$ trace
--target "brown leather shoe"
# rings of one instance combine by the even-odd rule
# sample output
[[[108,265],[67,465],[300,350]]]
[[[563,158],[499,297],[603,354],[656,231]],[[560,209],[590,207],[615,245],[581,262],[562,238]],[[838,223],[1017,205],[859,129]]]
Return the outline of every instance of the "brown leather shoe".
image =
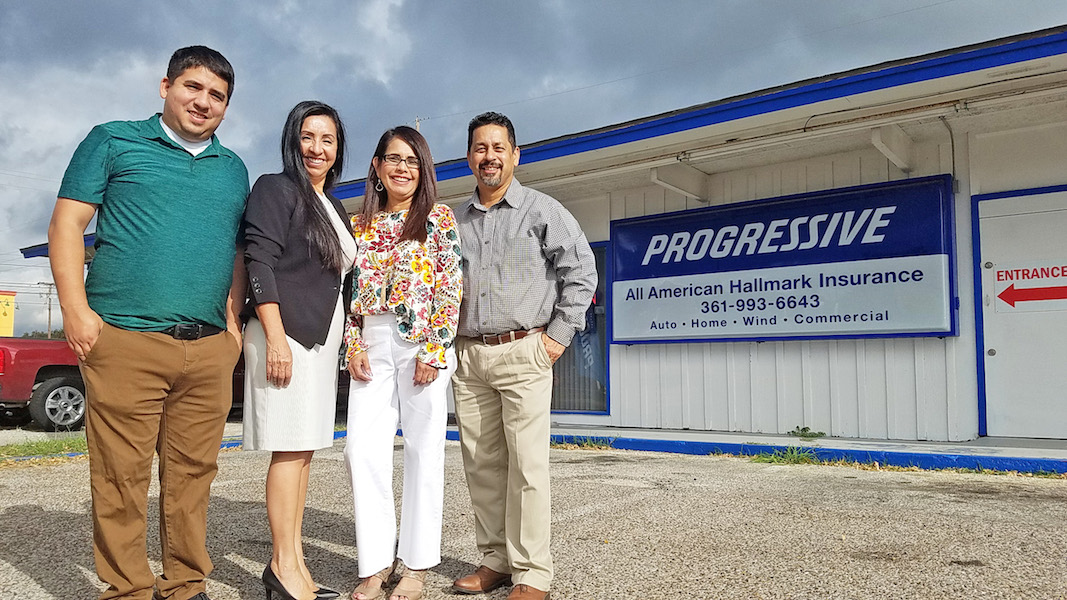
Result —
[[[511,593],[507,596],[507,600],[549,600],[549,592],[542,591],[525,584],[518,584],[512,589]]]
[[[466,594],[477,594],[489,592],[502,586],[511,584],[511,578],[510,574],[497,572],[485,566],[479,566],[475,572],[455,580],[452,587],[453,591]]]

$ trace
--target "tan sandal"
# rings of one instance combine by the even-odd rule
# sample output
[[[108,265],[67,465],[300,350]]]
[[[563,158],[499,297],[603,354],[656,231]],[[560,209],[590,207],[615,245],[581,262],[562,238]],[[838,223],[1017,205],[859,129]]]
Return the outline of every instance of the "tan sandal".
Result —
[[[400,598],[406,598],[406,600],[419,600],[423,595],[427,570],[412,570],[398,560],[396,575],[400,578],[400,582],[393,590],[389,599]],[[417,587],[409,582],[417,582]]]
[[[385,588],[389,581],[394,569],[395,565],[391,565],[374,574],[362,579],[350,596],[351,600],[378,600],[385,595]],[[372,578],[380,580],[377,591],[372,595],[370,595],[371,583]],[[357,594],[363,595],[363,599],[358,598]]]

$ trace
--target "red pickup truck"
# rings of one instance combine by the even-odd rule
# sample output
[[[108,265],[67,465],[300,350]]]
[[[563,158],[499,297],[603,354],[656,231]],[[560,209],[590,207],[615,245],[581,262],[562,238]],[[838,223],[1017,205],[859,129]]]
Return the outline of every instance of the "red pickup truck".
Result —
[[[85,392],[76,357],[64,340],[55,340],[2,337],[0,341],[0,416],[17,420],[28,414],[36,423],[49,430],[79,429],[83,423],[86,409]]]

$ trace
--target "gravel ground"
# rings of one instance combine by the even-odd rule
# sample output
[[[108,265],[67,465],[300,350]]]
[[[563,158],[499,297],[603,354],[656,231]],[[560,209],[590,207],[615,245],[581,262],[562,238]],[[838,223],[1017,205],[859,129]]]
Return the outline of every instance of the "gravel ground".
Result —
[[[1067,480],[936,472],[863,471],[844,467],[768,465],[723,455],[702,457],[623,451],[553,449],[553,551],[556,563],[555,600],[591,600],[625,598],[850,599],[1067,598]],[[76,459],[50,465],[16,465],[0,469],[0,600],[91,599],[99,592],[91,556],[87,460]],[[263,598],[258,577],[270,552],[263,494],[266,453],[223,452],[210,510],[210,546],[216,565],[208,590],[214,600]],[[351,498],[341,452],[343,441],[316,455],[305,521],[306,553],[310,568],[322,584],[350,592],[355,582],[356,553],[353,542]],[[458,598],[447,591],[452,579],[475,567],[473,524],[457,443],[447,443],[443,562],[429,574],[425,599]],[[149,555],[158,571],[158,539],[155,518],[150,519]],[[150,512],[156,511],[158,490],[152,488]],[[481,598],[504,599],[507,588]]]

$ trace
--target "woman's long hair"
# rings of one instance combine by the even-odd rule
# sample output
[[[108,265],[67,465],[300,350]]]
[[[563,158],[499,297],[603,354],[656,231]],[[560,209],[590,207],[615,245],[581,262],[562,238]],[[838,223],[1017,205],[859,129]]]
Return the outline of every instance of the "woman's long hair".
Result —
[[[317,195],[304,164],[300,140],[303,123],[308,117],[322,115],[332,120],[337,130],[336,149],[336,159],[326,175],[323,190],[329,190],[340,177],[344,160],[345,136],[343,124],[337,111],[330,106],[319,101],[302,101],[289,112],[282,134],[281,147],[283,172],[297,187],[298,200],[294,218],[303,219],[304,224],[311,247],[317,249],[323,258],[324,266],[332,270],[342,271],[346,265],[337,232],[325,207]]]
[[[411,240],[425,242],[427,235],[427,222],[428,216],[438,198],[435,168],[428,144],[423,136],[416,130],[407,126],[400,126],[388,130],[381,136],[373,155],[380,163],[384,161],[385,150],[394,139],[399,138],[410,146],[419,162],[419,182],[409,208],[404,227],[398,241]],[[375,214],[383,210],[387,202],[387,192],[376,190],[379,180],[372,161],[365,185],[364,203],[360,213],[361,227],[365,228],[369,226]]]

